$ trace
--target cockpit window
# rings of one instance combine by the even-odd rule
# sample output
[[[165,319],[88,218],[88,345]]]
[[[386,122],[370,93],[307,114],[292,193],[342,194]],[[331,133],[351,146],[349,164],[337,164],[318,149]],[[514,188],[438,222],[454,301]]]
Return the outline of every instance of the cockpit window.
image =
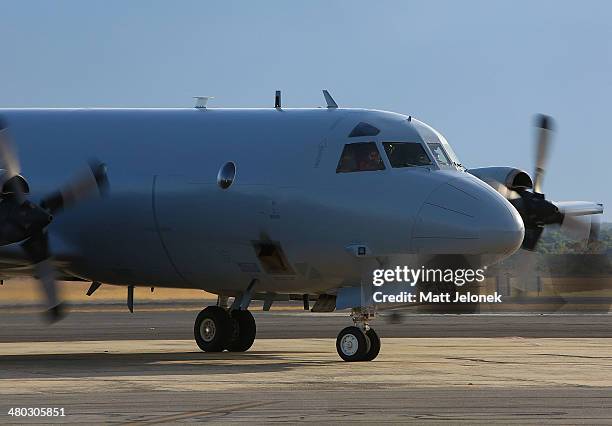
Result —
[[[437,163],[441,166],[453,166],[442,146],[440,143],[428,143],[429,148],[434,156]]]
[[[380,131],[378,128],[365,122],[359,122],[353,129],[349,135],[349,137],[369,136],[373,136],[377,135]]]
[[[421,143],[412,143],[384,142],[383,146],[393,168],[397,168],[432,165],[432,163]]]
[[[369,171],[384,170],[385,167],[375,142],[369,142],[367,143],[355,143],[345,145],[336,170],[337,173],[344,173],[362,171]]]
[[[435,159],[441,167],[447,167],[461,170],[465,170],[452,148],[440,133],[426,124],[412,117],[411,123],[414,128],[419,134],[424,142],[429,146]]]

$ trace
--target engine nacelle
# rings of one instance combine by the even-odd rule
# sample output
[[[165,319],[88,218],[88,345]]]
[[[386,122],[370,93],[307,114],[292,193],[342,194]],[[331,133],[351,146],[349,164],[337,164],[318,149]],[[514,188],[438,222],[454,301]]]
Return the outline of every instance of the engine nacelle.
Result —
[[[508,167],[483,167],[481,168],[468,169],[467,172],[477,177],[492,186],[496,183],[504,184],[509,190],[528,189],[533,189],[533,183],[531,177],[524,171],[516,168]]]

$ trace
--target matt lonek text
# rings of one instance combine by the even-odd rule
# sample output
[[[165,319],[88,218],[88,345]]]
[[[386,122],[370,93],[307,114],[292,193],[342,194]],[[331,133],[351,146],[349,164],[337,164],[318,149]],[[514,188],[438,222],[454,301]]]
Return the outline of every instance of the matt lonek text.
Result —
[[[388,295],[381,292],[376,292],[372,295],[374,302],[379,303],[467,303],[502,303],[502,295],[496,292],[488,295],[473,294],[469,292],[465,293],[445,293],[421,292],[416,294],[404,292]]]

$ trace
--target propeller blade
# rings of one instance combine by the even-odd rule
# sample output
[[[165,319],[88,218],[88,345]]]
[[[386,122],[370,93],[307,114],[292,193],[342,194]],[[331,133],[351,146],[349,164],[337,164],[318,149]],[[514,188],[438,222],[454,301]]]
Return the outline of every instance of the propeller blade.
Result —
[[[84,199],[94,196],[101,196],[105,194],[108,188],[108,181],[106,173],[106,166],[102,163],[95,161],[91,161],[88,169],[81,173],[72,181],[67,184],[60,190],[52,194],[41,201],[41,206],[53,214],[54,213],[69,207]]]
[[[0,119],[0,168],[5,171],[3,178],[4,182],[19,174],[21,169],[14,145],[8,133],[8,129],[5,122]]]
[[[22,247],[34,265],[35,275],[39,280],[44,295],[47,311],[47,316],[50,322],[56,322],[64,317],[64,312],[63,305],[60,301],[58,295],[55,270],[51,260],[47,233],[42,231],[35,234],[23,243]]]
[[[576,242],[587,244],[591,233],[592,222],[590,216],[575,216],[565,215],[561,225],[561,232],[573,240],[578,241]]]
[[[590,245],[593,243],[599,243],[601,242],[600,238],[601,222],[601,216],[597,215],[595,216],[591,216],[591,227],[588,240],[588,244]]]
[[[50,258],[48,258],[34,265],[36,275],[40,281],[45,296],[47,308],[47,318],[52,323],[61,320],[65,315],[64,305],[59,300],[57,287],[55,270]]]
[[[571,216],[577,216],[588,215],[603,214],[604,209],[602,205],[597,203],[584,201],[568,201],[564,202],[553,202],[557,207],[561,213]]]
[[[575,216],[565,215],[561,228],[561,231],[566,235],[580,243],[590,253],[597,253],[605,247],[601,242],[599,238],[599,235],[601,223],[601,215],[591,215]]]
[[[0,192],[4,194],[13,194],[16,198],[17,204],[22,204],[25,200],[24,192],[27,192],[27,182],[19,175],[21,169],[20,165],[14,144],[8,133],[8,129],[4,121],[0,118],[0,169],[3,169],[3,173],[0,179]]]
[[[512,285],[513,293],[520,297],[541,297],[546,306],[546,311],[551,312],[555,312],[560,310],[568,303],[559,293],[554,285],[554,281],[551,277],[550,268],[546,260],[546,256],[532,251],[527,251],[523,250],[518,252],[514,256],[514,270],[513,274],[515,278]]]
[[[536,253],[532,251],[521,250],[516,253],[514,257],[517,266],[514,272],[516,279],[511,286],[521,295],[531,292],[538,292],[538,257]]]
[[[536,149],[536,155],[535,170],[533,182],[534,192],[542,194],[542,183],[545,170],[545,165],[547,160],[550,143],[550,139],[553,127],[553,121],[551,117],[544,115],[538,115],[536,118],[537,136]]]

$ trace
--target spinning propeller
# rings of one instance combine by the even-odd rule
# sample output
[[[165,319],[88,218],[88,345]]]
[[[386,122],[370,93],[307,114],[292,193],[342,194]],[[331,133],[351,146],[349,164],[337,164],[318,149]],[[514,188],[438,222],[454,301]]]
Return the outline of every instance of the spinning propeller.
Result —
[[[557,224],[575,239],[595,239],[599,228],[598,221],[593,215],[602,214],[604,209],[600,204],[579,201],[571,202],[554,202],[546,199],[542,189],[554,123],[550,117],[540,114],[536,119],[537,133],[535,167],[532,192],[525,188],[520,188],[512,190],[504,186],[500,186],[496,189],[512,203],[522,217],[525,228],[525,235],[522,245],[523,249],[534,251],[546,225]]]
[[[49,320],[55,322],[64,316],[63,306],[58,297],[56,279],[56,273],[52,260],[47,231],[55,215],[88,197],[103,195],[108,187],[105,165],[96,161],[91,161],[88,168],[63,187],[42,199],[38,204],[28,199],[29,187],[27,180],[20,174],[20,164],[4,121],[0,121],[0,246],[19,243],[29,261],[33,264],[36,277],[38,278],[45,297]]]

